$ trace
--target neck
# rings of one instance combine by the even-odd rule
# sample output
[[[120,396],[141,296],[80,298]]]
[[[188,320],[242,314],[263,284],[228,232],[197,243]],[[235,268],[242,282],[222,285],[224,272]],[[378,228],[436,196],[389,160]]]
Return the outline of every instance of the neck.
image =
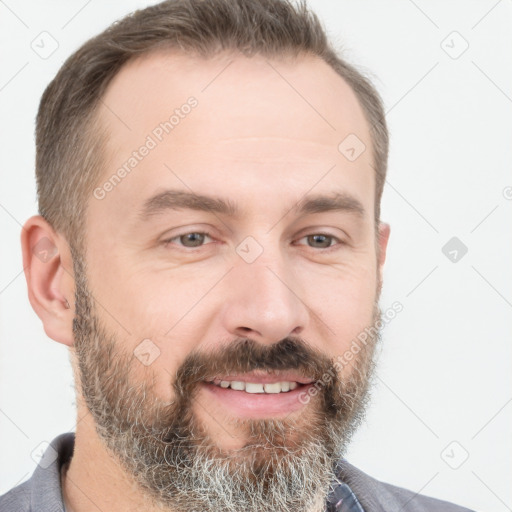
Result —
[[[68,467],[62,469],[61,482],[62,493],[67,512],[88,512],[92,510],[107,510],[111,512],[138,512],[142,509],[146,512],[173,512],[168,508],[161,508],[143,494],[140,488],[122,468],[116,459],[115,460],[97,434],[93,419],[88,410],[81,406],[78,411],[78,418],[75,439],[74,451]],[[325,498],[322,494],[309,512],[323,512],[325,508]]]
[[[61,480],[63,496],[68,512],[87,512],[91,510],[107,510],[111,512],[134,512],[142,510],[149,512],[162,512],[163,508],[158,508],[143,494],[137,485],[123,470],[104,445],[97,434],[92,417],[88,411],[79,411],[75,439],[74,451],[68,469],[64,468]]]

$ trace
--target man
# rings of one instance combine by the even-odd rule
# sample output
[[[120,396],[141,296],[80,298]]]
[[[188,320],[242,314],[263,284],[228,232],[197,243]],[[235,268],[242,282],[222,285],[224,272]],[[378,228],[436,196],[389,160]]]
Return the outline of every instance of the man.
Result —
[[[28,220],[21,235],[30,302],[51,338],[70,347],[77,386],[78,415],[76,433],[61,434],[52,444],[59,457],[47,467],[40,465],[29,480],[0,498],[1,511],[24,511],[277,511],[463,511],[459,507],[375,481],[342,458],[351,436],[363,417],[381,320],[378,304],[390,227],[380,220],[380,203],[386,171],[388,139],[381,101],[371,85],[333,52],[317,19],[304,6],[294,7],[283,0],[174,0],[134,13],[91,40],[70,57],[43,95],[37,119],[37,179],[40,215]]]

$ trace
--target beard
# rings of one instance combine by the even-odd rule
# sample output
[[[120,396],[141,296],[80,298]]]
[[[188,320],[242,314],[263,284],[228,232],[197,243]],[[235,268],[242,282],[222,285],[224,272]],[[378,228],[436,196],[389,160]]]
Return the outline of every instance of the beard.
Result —
[[[352,365],[339,371],[339,364],[297,337],[284,339],[272,345],[263,345],[248,339],[236,339],[222,349],[206,352],[191,352],[179,367],[172,383],[173,400],[165,402],[154,393],[154,379],[140,378],[140,363],[131,352],[122,350],[122,342],[101,323],[88,290],[85,271],[80,260],[75,258],[76,310],[73,327],[81,395],[94,420],[98,435],[109,452],[155,507],[180,512],[200,510],[206,512],[284,512],[300,510],[323,510],[326,498],[336,478],[335,467],[354,432],[362,421],[368,400],[368,389],[374,367],[374,348],[380,337],[378,330],[353,359]],[[244,443],[239,449],[224,450],[211,438],[205,426],[193,412],[202,383],[220,375],[238,374],[261,369],[269,373],[292,370],[316,381],[318,392],[300,414],[278,419],[235,419],[236,430],[243,435]],[[373,325],[381,318],[380,310],[374,306]]]

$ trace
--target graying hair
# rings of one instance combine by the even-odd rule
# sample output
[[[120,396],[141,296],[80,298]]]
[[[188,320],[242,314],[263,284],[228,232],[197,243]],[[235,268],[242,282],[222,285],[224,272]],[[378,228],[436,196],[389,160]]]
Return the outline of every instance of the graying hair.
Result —
[[[317,16],[308,9],[304,1],[294,4],[287,0],[169,0],[130,14],[87,42],[67,59],[42,96],[36,122],[36,170],[39,213],[81,253],[80,245],[84,238],[87,206],[95,184],[100,179],[105,161],[104,146],[107,137],[106,130],[98,125],[95,114],[107,87],[113,78],[129,60],[162,48],[177,49],[187,53],[210,57],[225,51],[236,51],[246,56],[259,55],[269,57],[308,54],[320,57],[345,80],[354,91],[367,118],[373,143],[373,163],[375,170],[375,221],[380,220],[380,204],[387,166],[388,134],[381,99],[372,85],[362,74],[340,57],[331,45]]]

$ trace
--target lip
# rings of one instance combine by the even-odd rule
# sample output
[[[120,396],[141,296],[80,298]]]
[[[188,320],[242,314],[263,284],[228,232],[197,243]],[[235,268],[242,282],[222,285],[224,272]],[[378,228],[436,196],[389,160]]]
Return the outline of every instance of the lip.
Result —
[[[201,386],[204,391],[217,402],[219,402],[223,410],[227,410],[237,417],[257,419],[270,418],[282,418],[305,407],[308,404],[300,400],[301,395],[307,392],[312,383],[302,383],[295,389],[291,391],[274,394],[257,393],[253,394],[228,388],[222,388],[210,382],[203,382]],[[244,374],[243,379],[239,376],[229,376],[229,380],[241,380],[248,382],[268,383],[285,381],[288,380],[298,382],[298,380],[293,379],[280,375],[272,380],[251,380],[256,377],[253,374],[249,379],[248,374]]]
[[[308,378],[293,372],[280,372],[276,374],[265,372],[260,372],[254,371],[242,374],[217,375],[213,378],[208,380],[209,382],[218,381],[230,381],[228,382],[236,381],[265,384],[268,383],[273,383],[286,381],[299,383],[304,385],[313,383],[315,379]]]

